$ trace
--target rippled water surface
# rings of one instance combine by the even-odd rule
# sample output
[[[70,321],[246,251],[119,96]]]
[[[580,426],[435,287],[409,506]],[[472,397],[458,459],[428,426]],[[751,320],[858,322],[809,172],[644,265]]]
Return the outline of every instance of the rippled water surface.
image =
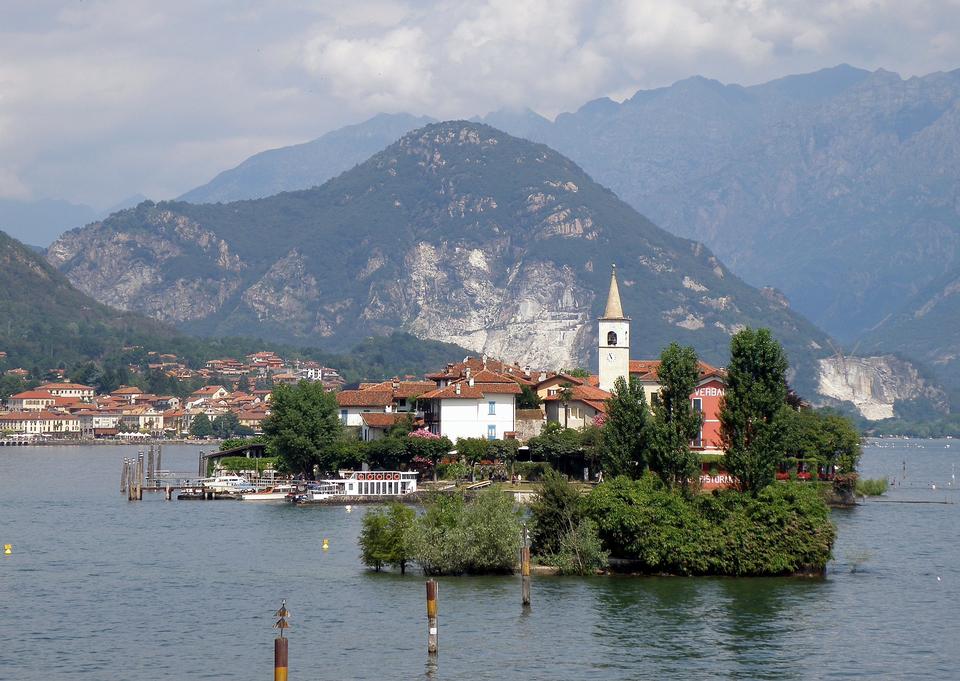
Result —
[[[272,613],[284,597],[293,613],[290,648],[290,679],[653,679],[960,678],[960,497],[951,481],[954,463],[960,463],[960,444],[947,441],[888,441],[868,447],[861,466],[866,477],[895,476],[900,484],[885,495],[885,501],[949,501],[953,504],[873,503],[833,514],[840,533],[827,579],[597,578],[534,578],[532,610],[521,613],[519,578],[456,578],[440,580],[440,659],[428,664],[423,577],[368,573],[360,566],[356,541],[363,509],[348,514],[343,507],[298,508],[280,504],[166,501],[158,493],[131,504],[119,492],[120,461],[137,447],[0,448],[0,542],[13,544],[13,556],[0,556],[0,679],[272,679]],[[195,447],[164,447],[164,466],[185,471],[197,468]]]

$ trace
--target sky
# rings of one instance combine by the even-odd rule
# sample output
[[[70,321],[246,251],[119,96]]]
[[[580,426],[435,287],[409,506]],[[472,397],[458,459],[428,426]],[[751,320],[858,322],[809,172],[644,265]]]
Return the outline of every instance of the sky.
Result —
[[[136,193],[160,200],[181,194],[261,150],[304,141],[381,112],[405,112],[442,118],[465,118],[502,108],[530,108],[550,118],[603,95],[620,100],[640,89],[664,86],[695,74],[746,85],[844,63],[868,69],[884,68],[906,77],[960,68],[960,0],[605,0],[438,0],[266,1],[224,0],[0,0],[0,199],[61,198],[103,209]]]

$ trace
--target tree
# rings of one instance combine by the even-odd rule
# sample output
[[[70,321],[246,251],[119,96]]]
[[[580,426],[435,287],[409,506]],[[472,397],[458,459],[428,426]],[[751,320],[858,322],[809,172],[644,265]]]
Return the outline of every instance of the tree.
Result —
[[[549,422],[543,429],[540,435],[530,439],[528,443],[531,455],[543,460],[549,461],[554,468],[562,468],[561,462],[567,461],[581,452],[581,436],[578,431],[564,427],[555,422]]]
[[[390,565],[399,569],[404,574],[408,563],[412,560],[413,550],[413,531],[416,515],[413,509],[395,501],[385,509],[370,510],[364,517],[359,542],[361,549],[361,557],[364,563],[378,572],[385,565]]]
[[[215,436],[221,439],[225,439],[230,437],[237,433],[240,428],[239,420],[236,414],[228,412],[215,417],[212,423],[212,429]]]
[[[642,474],[647,465],[646,448],[646,429],[649,413],[642,385],[636,377],[630,376],[629,382],[620,377],[616,379],[612,396],[607,401],[607,417],[603,427],[602,457],[605,474],[610,476],[625,475],[636,478]]]
[[[696,385],[699,376],[697,355],[692,347],[682,347],[674,341],[662,352],[658,375],[661,387],[652,407],[653,416],[648,425],[648,439],[650,466],[668,486],[687,488],[690,480],[696,477],[699,458],[690,448],[690,443],[698,434],[702,425],[702,414],[693,410],[690,397]]]
[[[533,388],[527,385],[521,385],[521,393],[517,398],[516,409],[536,409],[541,407],[542,400]]]
[[[799,460],[803,460],[826,466],[836,466],[838,472],[851,473],[856,470],[862,450],[860,434],[849,419],[838,413],[828,410],[815,410],[808,408],[803,408],[798,411],[788,410],[787,415],[785,433],[787,455]]]
[[[462,457],[470,469],[471,481],[475,481],[475,468],[478,463],[488,457],[489,441],[484,438],[462,438],[457,441],[456,446],[458,454]]]
[[[213,436],[213,428],[210,419],[206,414],[201,412],[192,419],[189,434],[198,438],[207,438]]]
[[[335,446],[341,435],[342,431],[337,402],[333,394],[324,390],[323,385],[318,382],[301,381],[294,386],[280,385],[275,387],[271,401],[271,415],[264,421],[264,434],[267,440],[268,455],[280,457],[281,464],[286,470],[298,472],[312,478],[314,465],[324,470],[333,470]]]
[[[734,335],[731,341],[731,356],[728,368],[727,384],[720,411],[721,435],[726,453],[726,469],[737,479],[742,490],[755,494],[774,481],[777,466],[785,455],[786,398],[787,394],[786,375],[788,364],[783,349],[767,329],[754,330],[747,328]]]
[[[443,457],[454,448],[448,437],[436,435],[423,427],[408,434],[406,442],[406,446],[410,460],[414,461],[418,460],[431,466],[434,483],[437,481],[437,467]]]

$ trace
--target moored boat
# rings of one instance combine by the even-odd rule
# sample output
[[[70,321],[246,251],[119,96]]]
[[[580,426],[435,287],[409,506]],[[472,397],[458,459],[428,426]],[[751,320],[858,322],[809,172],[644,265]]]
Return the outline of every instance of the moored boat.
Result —
[[[248,501],[288,501],[295,490],[294,486],[290,484],[279,484],[254,492],[244,493],[241,500]]]

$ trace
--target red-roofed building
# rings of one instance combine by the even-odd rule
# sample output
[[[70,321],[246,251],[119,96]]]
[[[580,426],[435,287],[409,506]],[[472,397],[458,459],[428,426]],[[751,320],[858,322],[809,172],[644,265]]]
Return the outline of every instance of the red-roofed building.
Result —
[[[435,374],[438,388],[420,396],[420,402],[424,407],[424,420],[431,432],[448,437],[454,442],[462,438],[474,438],[501,439],[516,432],[516,396],[521,393],[520,385],[511,375],[498,373],[482,366],[478,370],[466,365],[462,370],[463,377],[455,378],[452,371]]]
[[[73,415],[43,411],[19,411],[17,412],[0,413],[0,431],[11,431],[15,433],[72,437],[78,436],[80,431],[79,418]]]
[[[57,400],[56,396],[45,390],[31,390],[12,395],[7,401],[8,408],[12,411],[42,411],[54,406]]]
[[[74,383],[46,383],[38,386],[37,390],[45,390],[58,397],[75,398],[86,401],[92,400],[95,395],[95,390],[93,387]]]

